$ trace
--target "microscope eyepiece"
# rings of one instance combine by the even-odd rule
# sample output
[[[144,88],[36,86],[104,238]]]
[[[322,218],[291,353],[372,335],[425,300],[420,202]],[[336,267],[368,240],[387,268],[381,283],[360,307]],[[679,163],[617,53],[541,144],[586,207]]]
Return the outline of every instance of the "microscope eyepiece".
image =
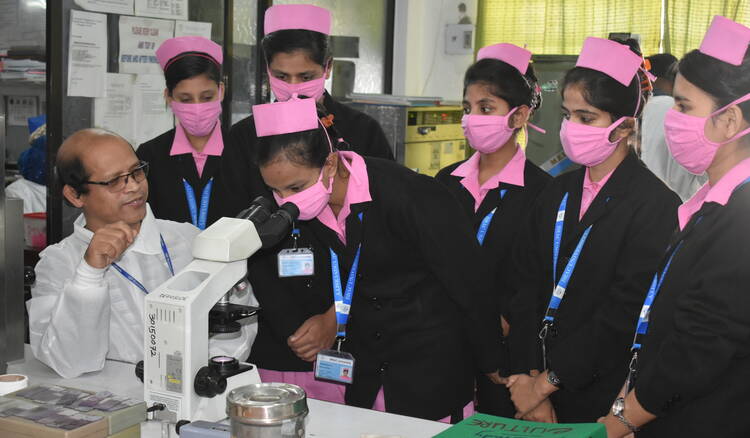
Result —
[[[236,217],[240,219],[250,220],[255,224],[256,228],[268,220],[271,215],[271,211],[273,208],[273,204],[267,199],[261,196],[259,196],[253,201],[249,207],[239,213]]]
[[[262,243],[262,248],[269,248],[274,246],[290,233],[292,227],[294,222],[299,215],[299,210],[297,206],[292,203],[287,202],[280,207],[276,212],[272,214],[270,218],[257,229],[259,235]]]

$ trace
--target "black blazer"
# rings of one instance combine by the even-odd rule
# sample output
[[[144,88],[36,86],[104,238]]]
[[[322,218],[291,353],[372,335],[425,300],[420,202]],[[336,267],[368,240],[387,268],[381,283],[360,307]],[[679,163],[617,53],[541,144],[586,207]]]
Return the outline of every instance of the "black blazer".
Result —
[[[527,372],[531,369],[543,369],[538,332],[553,289],[552,268],[554,227],[560,203],[565,193],[569,193],[557,270],[558,275],[563,271],[583,232],[589,225],[593,226],[556,315],[554,327],[547,339],[549,367],[561,380],[564,388],[551,395],[560,422],[593,422],[607,413],[625,379],[634,324],[658,262],[677,223],[676,214],[679,198],[643,165],[633,153],[624,159],[598,194],[579,223],[584,168],[558,177],[541,193],[525,231],[515,250],[516,274],[512,280],[515,295],[510,310],[510,356],[516,372]]]
[[[486,273],[480,262],[480,253],[466,216],[448,191],[432,178],[417,174],[391,161],[365,157],[372,201],[352,205],[346,224],[347,244],[343,245],[336,234],[316,219],[308,222],[312,232],[323,244],[315,256],[329,258],[329,248],[338,253],[342,277],[345,282],[358,246],[362,244],[359,268],[344,349],[352,354],[356,360],[353,384],[347,387],[346,400],[349,405],[371,408],[382,385],[388,412],[435,420],[457,413],[473,399],[475,370],[489,372],[498,369],[499,347],[496,317]],[[324,288],[332,295],[330,271]],[[361,223],[358,217],[360,211],[364,215]]]
[[[486,215],[497,207],[496,213],[493,217],[482,247],[482,258],[490,264],[490,269],[494,274],[493,293],[498,295],[498,308],[495,314],[504,316],[509,306],[508,288],[506,281],[514,275],[511,257],[514,243],[527,220],[535,200],[544,187],[552,180],[551,176],[526,159],[524,170],[524,187],[503,183],[499,187],[488,192],[478,210],[474,210],[475,200],[460,182],[463,177],[450,175],[463,161],[453,164],[441,170],[434,178],[446,185],[460,203],[464,212],[469,216],[475,234]],[[508,363],[502,363],[504,373],[509,372]],[[500,193],[503,189],[508,190],[501,201]]]
[[[651,310],[649,331],[644,338],[637,369],[636,397],[645,409],[659,417],[644,427],[637,437],[714,436],[739,438],[748,436],[750,404],[750,283],[750,232],[750,185],[746,184],[734,192],[725,206],[715,203],[705,203],[682,231],[672,236],[671,247],[682,241]],[[664,253],[659,270],[660,274],[672,248]],[[635,322],[629,329],[635,330]]]
[[[234,216],[249,205],[254,198],[261,195],[269,196],[270,194],[265,187],[256,163],[255,150],[257,139],[253,116],[252,115],[233,125],[225,142],[223,169],[227,191],[232,194],[232,201],[223,215]],[[334,115],[334,126],[347,142],[351,150],[361,155],[394,160],[393,152],[383,131],[377,121],[368,115],[338,102],[326,93],[324,99],[324,105],[328,112]]]
[[[248,262],[248,276],[261,309],[258,320],[258,332],[248,360],[261,368],[279,371],[313,371],[313,363],[304,361],[296,356],[287,344],[287,340],[306,320],[315,315],[325,313],[333,303],[333,295],[331,287],[330,261],[325,248],[310,230],[309,222],[299,221],[294,226],[301,231],[297,241],[297,248],[312,248],[315,256],[314,275],[309,276],[278,278],[278,253],[283,249],[294,247],[294,240],[290,235],[276,247],[258,252]]]
[[[222,180],[221,169],[222,156],[209,156],[207,160],[201,176],[198,175],[194,160],[191,154],[184,154],[169,156],[175,133],[175,128],[139,146],[136,152],[138,159],[149,162],[149,172],[148,176],[149,188],[148,201],[156,218],[181,222],[192,222],[183,182],[183,177],[193,188],[196,199],[196,207],[200,209],[201,193],[210,179],[215,178],[212,187],[207,220],[207,226],[211,224],[220,218],[228,200],[228,196],[225,185]],[[227,132],[222,132],[224,139]]]

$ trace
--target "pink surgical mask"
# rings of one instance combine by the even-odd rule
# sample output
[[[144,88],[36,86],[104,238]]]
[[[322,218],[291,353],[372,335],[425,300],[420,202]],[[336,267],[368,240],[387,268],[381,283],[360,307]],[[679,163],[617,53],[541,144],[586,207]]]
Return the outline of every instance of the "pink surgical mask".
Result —
[[[615,129],[628,117],[622,117],[607,127],[600,127],[571,122],[565,118],[562,122],[560,133],[561,142],[565,153],[569,159],[578,164],[588,167],[594,166],[600,164],[613,154],[621,139],[618,139],[613,142],[609,141],[610,134]]]
[[[509,127],[509,122],[510,116],[517,110],[517,106],[504,115],[477,115],[465,114],[462,118],[462,126],[465,136],[468,140],[472,148],[483,154],[489,154],[498,150],[510,139],[514,132],[514,128]]]
[[[328,204],[332,192],[333,182],[333,177],[329,178],[329,183],[327,189],[322,181],[323,175],[323,171],[321,168],[321,173],[316,183],[309,187],[299,192],[282,199],[276,192],[272,193],[279,207],[288,202],[293,203],[299,210],[299,220],[311,220],[317,217],[324,209]]]
[[[300,212],[298,218],[301,220],[311,220],[319,216],[329,202],[333,186],[333,176],[329,178],[329,183],[327,189],[322,182],[323,174],[323,168],[316,183],[309,187],[299,192],[282,199],[276,192],[272,192],[278,206],[290,202],[297,206]],[[323,129],[329,145],[329,151],[333,153],[332,143],[327,131]]]
[[[744,130],[726,142],[715,142],[705,137],[705,126],[709,118],[718,114],[733,105],[750,100],[750,93],[705,117],[694,116],[682,113],[672,108],[667,112],[664,123],[666,142],[671,153],[679,164],[691,173],[699,175],[704,173],[711,164],[719,148],[723,145],[750,133],[750,128]]]
[[[269,70],[269,82],[274,95],[278,101],[287,101],[295,94],[299,96],[303,96],[317,100],[324,94],[325,88],[325,74],[319,78],[300,83],[292,84],[286,82],[273,76]]]
[[[194,136],[201,137],[207,136],[211,133],[218,121],[218,118],[222,111],[221,100],[218,99],[213,101],[202,103],[181,103],[173,100],[170,105],[181,126],[190,134]]]

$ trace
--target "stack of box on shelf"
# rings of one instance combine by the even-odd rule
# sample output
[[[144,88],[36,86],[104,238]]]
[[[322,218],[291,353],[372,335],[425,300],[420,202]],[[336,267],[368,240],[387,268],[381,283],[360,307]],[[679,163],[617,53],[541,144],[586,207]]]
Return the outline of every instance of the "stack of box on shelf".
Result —
[[[0,50],[0,80],[15,80],[33,83],[44,83],[46,79],[46,66],[44,48],[38,47],[15,47],[5,50]]]

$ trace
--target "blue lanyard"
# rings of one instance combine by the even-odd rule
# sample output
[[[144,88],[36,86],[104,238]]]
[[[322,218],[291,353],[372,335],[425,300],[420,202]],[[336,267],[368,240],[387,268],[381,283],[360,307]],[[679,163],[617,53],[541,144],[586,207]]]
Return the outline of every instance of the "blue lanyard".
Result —
[[[120,274],[146,294],[149,293],[145,286],[116,263],[112,262],[111,266],[117,270]],[[174,276],[174,270],[171,258],[167,247],[165,242],[163,238],[160,233],[160,239],[161,247],[164,257],[169,269],[172,276]]]
[[[662,271],[661,275],[655,274],[646,297],[642,306],[637,325],[633,343],[631,348],[633,352],[640,350],[642,345],[639,341],[641,337],[647,333],[649,324],[650,309],[661,288],[662,284],[675,255],[684,241],[680,241],[672,252]],[[734,192],[744,185],[750,182],[750,178],[747,178],[738,185],[733,191]],[[702,220],[702,215],[696,219],[696,224]]]
[[[635,352],[641,349],[641,345],[640,341],[641,337],[647,333],[649,324],[650,309],[661,288],[663,282],[675,255],[684,241],[680,241],[679,243],[672,252],[660,275],[659,274],[655,274],[641,309],[631,350]]]
[[[481,222],[477,232],[477,239],[480,245],[483,245],[490,224],[497,209],[497,206],[485,216]],[[508,189],[502,189],[500,192],[500,199],[503,199]]]
[[[684,241],[680,241],[672,252],[663,269],[661,275],[655,274],[641,309],[631,350],[635,352],[639,351],[642,346],[639,340],[648,333],[650,311],[654,301],[659,292],[674,257]],[[733,192],[737,190],[744,185],[750,182],[750,178],[747,178],[736,187]],[[696,224],[701,221],[703,217],[699,216],[696,220]]]
[[[357,249],[356,255],[352,264],[346,284],[346,288],[342,289],[341,277],[339,263],[337,254],[330,248],[332,281],[334,296],[337,325],[337,336],[344,339],[346,335],[346,325],[348,321],[354,290],[361,249],[361,243]],[[361,222],[363,213],[359,213],[358,216]]]
[[[564,297],[567,286],[576,266],[584,245],[589,235],[593,225],[587,227],[580,239],[558,282],[556,273],[559,254],[563,232],[564,222],[568,197],[568,193],[566,193],[561,202],[558,211],[555,225],[553,241],[553,282],[554,288],[544,319],[544,324],[552,324],[554,321],[554,316],[558,308]]]
[[[209,179],[201,194],[200,211],[198,211],[195,193],[191,185],[183,178],[183,182],[191,218],[192,224],[202,230],[206,228],[208,209],[212,188],[213,178]]]
[[[633,354],[628,369],[628,374],[626,380],[626,391],[628,392],[632,389],[637,373],[637,369],[638,355],[642,347],[641,341],[647,333],[649,328],[651,307],[659,293],[665,278],[675,256],[685,240],[681,240],[675,247],[668,259],[660,275],[655,274],[647,294],[640,312],[631,348]],[[736,187],[734,188],[733,192],[749,182],[750,178],[747,178]],[[702,220],[703,216],[698,216],[695,221],[695,226]]]

